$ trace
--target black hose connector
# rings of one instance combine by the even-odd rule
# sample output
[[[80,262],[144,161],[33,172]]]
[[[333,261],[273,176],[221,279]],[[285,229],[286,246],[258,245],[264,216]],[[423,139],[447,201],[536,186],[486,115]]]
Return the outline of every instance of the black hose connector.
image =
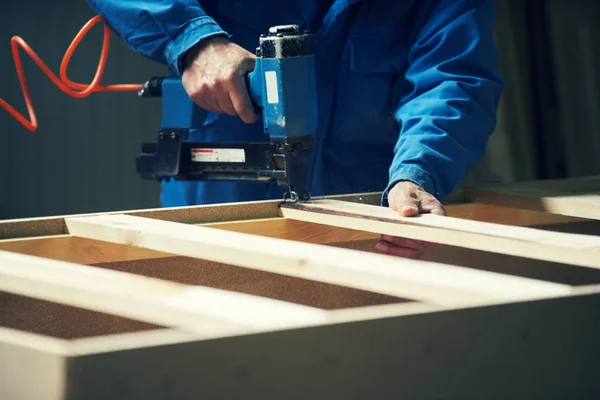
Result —
[[[142,85],[142,88],[138,92],[138,96],[143,97],[162,97],[162,84],[165,77],[153,77]]]

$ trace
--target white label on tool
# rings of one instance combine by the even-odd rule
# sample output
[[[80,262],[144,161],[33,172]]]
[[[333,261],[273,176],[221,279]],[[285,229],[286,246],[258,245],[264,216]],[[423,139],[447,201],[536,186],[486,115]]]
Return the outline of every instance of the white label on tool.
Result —
[[[191,158],[193,162],[218,162],[241,163],[245,162],[245,153],[244,149],[234,149],[212,148],[193,148],[191,151]]]
[[[274,71],[265,71],[265,78],[267,94],[267,99],[268,103],[274,104],[279,103],[278,87],[277,78],[277,73]]]

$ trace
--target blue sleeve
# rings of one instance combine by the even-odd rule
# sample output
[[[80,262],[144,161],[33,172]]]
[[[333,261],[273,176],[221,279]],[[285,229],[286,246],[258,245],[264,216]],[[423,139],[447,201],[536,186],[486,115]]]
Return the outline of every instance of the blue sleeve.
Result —
[[[168,65],[172,72],[182,74],[182,63],[184,54],[194,45],[205,38],[216,35],[224,35],[229,36],[211,17],[207,15],[197,0],[174,0],[170,1],[160,0],[148,1],[126,0],[87,0],[92,10],[103,17],[108,26],[125,41],[130,48],[153,61]]]
[[[389,172],[389,185],[384,192],[381,203],[387,206],[387,194],[398,181],[407,180],[418,184],[441,201],[458,186],[468,171],[480,161],[485,151],[489,136],[495,129],[497,108],[504,85],[501,75],[493,34],[495,13],[493,0],[438,0],[426,23],[420,30],[408,55],[409,66],[406,75],[407,80],[412,84],[413,90],[407,98],[403,98],[395,116],[400,125],[400,135],[394,150],[394,157]]]

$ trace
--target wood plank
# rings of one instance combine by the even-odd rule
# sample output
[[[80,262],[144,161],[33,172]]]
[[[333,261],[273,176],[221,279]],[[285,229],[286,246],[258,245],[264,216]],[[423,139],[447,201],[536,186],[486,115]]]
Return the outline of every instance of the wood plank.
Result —
[[[324,224],[419,240],[529,258],[596,268],[600,268],[600,237],[544,231],[530,228],[509,226],[427,214],[416,217],[402,217],[389,208],[329,200],[322,200],[308,203],[282,205],[282,212],[285,217],[310,222],[317,221]]]
[[[67,398],[68,386],[66,357],[68,353],[68,346],[66,341],[1,327],[0,328],[0,398],[8,400],[16,399],[23,400],[37,400],[41,399],[54,400],[63,400]]]
[[[72,356],[100,354],[111,352],[120,352],[137,349],[188,343],[205,340],[205,338],[194,333],[171,329],[118,334],[99,337],[74,339],[67,342],[51,339],[60,343],[63,354]],[[326,314],[324,325],[329,325],[353,322],[366,321],[384,318],[393,318],[442,311],[447,309],[427,304],[414,303],[391,304],[362,307],[331,311]],[[47,338],[35,335],[42,340]]]
[[[210,288],[190,286],[114,271],[0,251],[0,290],[21,295],[110,314],[168,327],[175,327],[213,337],[236,333],[293,326],[323,321],[324,314],[321,310],[249,295]]]
[[[116,244],[63,234],[59,235],[0,240],[0,250],[8,251],[81,264],[92,264],[173,257],[170,253],[153,251],[139,247]],[[380,235],[374,233],[278,217],[273,218],[200,224],[209,227],[239,232],[319,244],[347,243],[379,239]],[[461,204],[446,207],[451,217],[521,226],[544,224],[565,225],[572,222],[585,221],[581,219],[540,212],[502,207],[484,204]]]
[[[291,330],[212,341],[183,342],[179,344],[149,346],[143,350],[118,351],[70,360],[78,373],[76,381],[71,381],[75,399],[127,397],[149,400],[169,399],[188,400],[206,397],[235,398],[273,398],[296,399],[325,397],[335,399],[391,398],[460,399],[596,399],[600,391],[597,372],[600,367],[600,326],[597,322],[600,295],[592,295],[444,311],[337,324],[309,329]],[[116,391],[114,381],[127,391]]]
[[[563,215],[583,218],[600,220],[600,191],[595,193],[570,195],[570,194],[539,190],[537,189],[524,189],[496,188],[494,189],[480,189],[471,191],[469,195],[469,201],[481,203],[493,204]]]
[[[522,181],[504,185],[495,185],[496,187],[501,186],[519,188],[533,188],[543,190],[577,193],[586,193],[598,191],[600,190],[600,175],[594,175],[588,176],[557,179],[535,180]],[[468,191],[473,188],[469,188],[465,190]]]
[[[174,329],[163,329],[159,330],[118,334],[88,338],[81,338],[68,341],[66,348],[68,356],[76,356],[98,354],[110,352],[146,349],[153,346],[166,346],[188,342],[207,340],[204,336],[191,332]]]
[[[123,215],[105,215],[93,217],[71,218],[65,220],[71,234],[116,243],[120,243],[197,258],[333,284],[445,306],[481,304],[502,300],[512,300],[566,294],[570,289],[566,286],[458,267],[397,258],[381,254],[375,254],[258,236],[209,228]]]
[[[570,224],[590,222],[589,220],[570,216],[559,215],[546,212],[488,204],[472,203],[467,203],[445,207],[449,217],[484,222],[515,226],[530,226],[528,227],[541,226]]]
[[[520,182],[508,185],[488,186],[470,188],[465,191],[466,201],[512,207],[590,219],[600,219],[600,176],[592,176],[567,179]]]

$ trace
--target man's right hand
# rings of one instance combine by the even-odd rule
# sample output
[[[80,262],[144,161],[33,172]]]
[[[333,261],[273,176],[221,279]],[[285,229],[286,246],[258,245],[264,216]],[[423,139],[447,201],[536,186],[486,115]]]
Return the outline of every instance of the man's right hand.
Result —
[[[232,116],[238,115],[244,122],[249,123],[255,122],[257,118],[246,84],[245,75],[253,70],[255,65],[255,55],[234,43],[223,37],[215,37],[204,40],[191,49],[186,56],[184,70],[182,76],[182,84],[190,98],[201,108],[217,113],[225,113]]]

